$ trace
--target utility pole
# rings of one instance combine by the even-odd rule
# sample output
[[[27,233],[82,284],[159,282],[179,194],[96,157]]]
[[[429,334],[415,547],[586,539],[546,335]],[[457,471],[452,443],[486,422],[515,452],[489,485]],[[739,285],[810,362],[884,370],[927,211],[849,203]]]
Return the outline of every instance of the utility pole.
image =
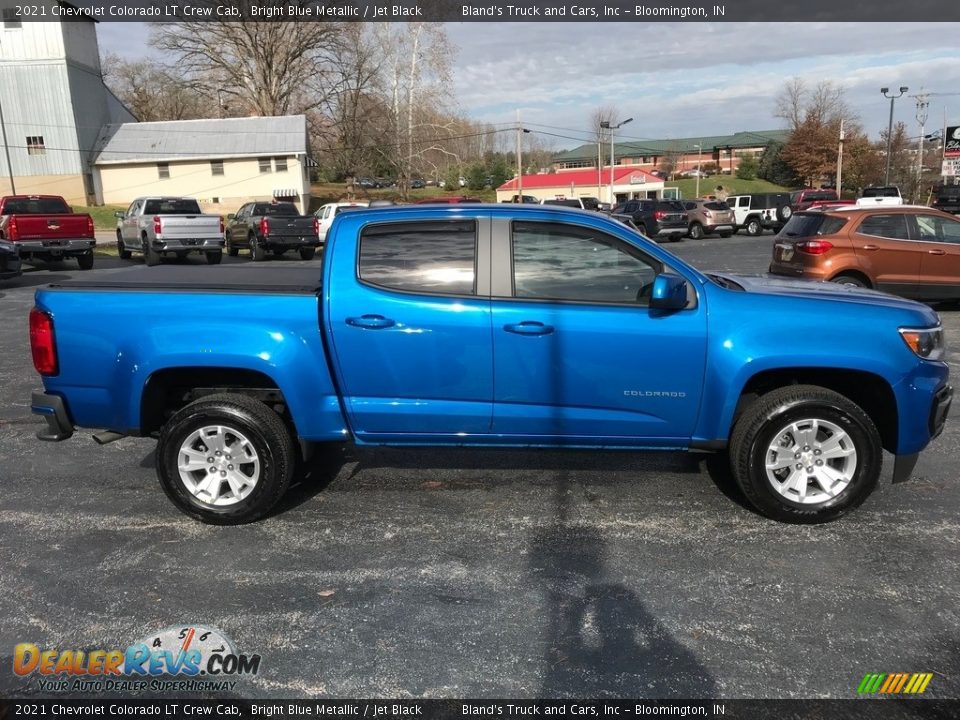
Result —
[[[597,138],[598,162],[597,169],[597,198],[599,202],[602,190],[602,152],[601,152],[603,121],[600,121],[597,130],[598,133]]]
[[[618,129],[627,124],[632,122],[633,118],[629,118],[613,126],[612,121],[601,121],[601,128],[609,129],[610,135],[610,161],[609,184],[609,199],[611,207],[615,206],[614,189],[614,130]]]
[[[920,126],[920,131],[918,143],[919,147],[917,169],[916,191],[914,197],[914,202],[920,203],[922,195],[923,148],[925,129],[925,124],[928,118],[928,110],[929,106],[928,95],[922,92],[921,87],[921,94],[916,96],[916,119]]]
[[[700,175],[702,163],[701,164],[702,152],[702,139],[696,146],[698,150],[698,158],[696,180],[696,188],[695,193],[696,199],[700,197],[699,189],[700,185]]]
[[[0,132],[4,145],[6,162],[8,171],[11,189],[11,194],[16,195],[16,190],[14,176],[7,139],[2,109],[2,103],[0,103]]]
[[[890,99],[890,109],[888,126],[887,147],[885,177],[884,185],[889,185],[890,179],[892,140],[892,129],[895,100],[907,92],[909,88],[906,86],[900,86],[898,95],[888,94],[889,90],[887,87],[881,88],[881,92],[884,97]]]
[[[516,142],[517,164],[517,185],[518,203],[523,204],[522,181],[523,176],[522,161],[522,138],[523,130],[521,124],[521,114],[519,109],[517,109],[517,138]]]
[[[843,142],[845,138],[844,131],[844,119],[841,117],[839,136],[838,157],[836,171],[836,181],[835,181],[837,197],[839,198],[841,193],[842,183]]]

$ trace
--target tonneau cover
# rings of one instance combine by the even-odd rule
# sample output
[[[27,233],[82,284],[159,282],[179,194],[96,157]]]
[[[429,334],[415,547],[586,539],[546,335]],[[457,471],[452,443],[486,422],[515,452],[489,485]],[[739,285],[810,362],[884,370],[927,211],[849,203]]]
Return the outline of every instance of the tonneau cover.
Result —
[[[149,291],[166,290],[188,292],[233,292],[255,294],[267,293],[314,294],[320,290],[320,268],[317,264],[303,265],[278,262],[273,266],[257,263],[212,266],[202,265],[162,265],[154,267],[132,267],[101,274],[98,279],[72,280],[50,284],[50,288],[104,290],[136,290]]]

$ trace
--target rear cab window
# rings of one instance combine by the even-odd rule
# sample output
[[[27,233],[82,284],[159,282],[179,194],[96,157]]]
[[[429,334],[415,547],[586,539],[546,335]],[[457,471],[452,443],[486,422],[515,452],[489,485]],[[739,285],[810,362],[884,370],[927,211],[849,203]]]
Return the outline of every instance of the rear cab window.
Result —
[[[413,293],[450,296],[476,296],[476,274],[477,235],[476,222],[469,220],[436,222],[398,223],[367,226],[361,233],[357,272],[361,282],[385,289]]]
[[[4,205],[3,213],[6,215],[13,214],[19,215],[38,214],[68,214],[72,211],[63,199],[56,197],[49,198],[17,198],[8,200]]]
[[[148,199],[146,203],[144,214],[149,215],[198,215],[202,213],[196,200],[188,199]]]

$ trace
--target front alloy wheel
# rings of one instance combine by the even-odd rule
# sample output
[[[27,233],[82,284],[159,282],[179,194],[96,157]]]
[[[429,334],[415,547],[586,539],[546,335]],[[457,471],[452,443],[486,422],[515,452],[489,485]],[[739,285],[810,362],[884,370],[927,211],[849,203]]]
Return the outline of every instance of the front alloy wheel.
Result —
[[[843,395],[823,387],[808,385],[791,385],[774,390],[753,401],[737,420],[729,442],[730,463],[737,483],[748,500],[764,515],[780,521],[798,523],[820,523],[835,519],[863,503],[877,485],[882,465],[882,444],[875,424],[862,408]]]

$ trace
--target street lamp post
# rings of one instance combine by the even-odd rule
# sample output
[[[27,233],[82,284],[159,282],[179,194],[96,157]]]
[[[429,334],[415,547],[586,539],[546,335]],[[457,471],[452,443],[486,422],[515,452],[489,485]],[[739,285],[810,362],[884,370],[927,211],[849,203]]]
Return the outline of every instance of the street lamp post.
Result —
[[[702,140],[701,143],[694,146],[698,148],[698,158],[696,178],[696,187],[695,194],[698,199],[700,196],[699,190],[700,184],[701,163],[702,153]]]
[[[614,185],[614,131],[631,122],[634,118],[628,118],[616,125],[612,125],[609,121],[601,121],[601,128],[609,129],[610,133],[610,163],[609,186],[609,201],[612,209],[614,203],[614,193],[613,189]]]
[[[881,92],[885,98],[890,98],[890,109],[888,127],[886,162],[885,179],[884,184],[887,185],[889,184],[891,162],[892,140],[892,128],[894,108],[894,104],[895,100],[903,95],[909,88],[905,86],[900,86],[898,95],[888,95],[889,88],[885,87],[881,88]]]

